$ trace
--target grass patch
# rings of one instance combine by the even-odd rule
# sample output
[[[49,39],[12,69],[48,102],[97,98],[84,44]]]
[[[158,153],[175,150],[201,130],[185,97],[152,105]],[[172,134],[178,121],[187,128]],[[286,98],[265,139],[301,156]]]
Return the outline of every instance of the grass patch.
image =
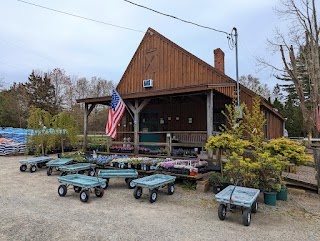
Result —
[[[196,182],[194,181],[187,180],[183,180],[182,184],[182,188],[185,190],[196,190]]]

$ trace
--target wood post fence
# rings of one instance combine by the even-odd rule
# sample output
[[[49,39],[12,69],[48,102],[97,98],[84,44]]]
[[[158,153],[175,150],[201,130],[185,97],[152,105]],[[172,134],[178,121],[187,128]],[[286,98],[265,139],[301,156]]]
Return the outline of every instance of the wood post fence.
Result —
[[[314,148],[313,151],[315,165],[316,171],[316,177],[318,189],[318,195],[320,195],[320,149],[316,148]]]

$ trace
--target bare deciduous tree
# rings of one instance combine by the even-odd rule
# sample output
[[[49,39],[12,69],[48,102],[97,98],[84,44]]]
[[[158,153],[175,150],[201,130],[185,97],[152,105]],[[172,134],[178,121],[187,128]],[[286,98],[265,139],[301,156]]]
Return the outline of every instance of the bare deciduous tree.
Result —
[[[304,123],[304,127],[307,132],[317,136],[318,132],[316,126],[316,109],[320,103],[319,92],[320,71],[319,38],[319,23],[317,17],[316,4],[316,0],[281,0],[281,7],[276,9],[277,14],[286,20],[290,24],[287,33],[276,28],[274,40],[267,40],[271,47],[272,46],[274,51],[280,53],[283,65],[283,70],[260,58],[259,62],[269,67],[278,72],[277,75],[279,79],[281,79],[280,75],[288,76],[293,83],[300,102],[300,107],[302,111]],[[308,87],[309,95],[309,99],[306,99],[305,93],[306,89],[302,76],[307,76],[309,81]],[[301,68],[300,62],[302,61],[304,68]],[[298,55],[296,52],[298,49]]]
[[[266,84],[262,84],[259,80],[258,78],[251,76],[253,75],[250,75],[246,76],[242,76],[239,78],[239,82],[243,85],[257,94],[261,96],[266,99],[270,98],[271,94],[270,95],[270,90]]]

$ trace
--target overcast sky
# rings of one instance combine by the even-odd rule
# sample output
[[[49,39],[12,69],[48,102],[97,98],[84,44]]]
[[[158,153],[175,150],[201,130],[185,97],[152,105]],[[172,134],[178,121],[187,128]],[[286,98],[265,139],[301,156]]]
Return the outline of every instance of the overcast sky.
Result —
[[[65,70],[68,75],[90,78],[96,76],[118,83],[133,55],[142,39],[147,28],[151,27],[180,46],[213,66],[213,50],[220,47],[225,53],[226,74],[235,79],[236,75],[235,61],[235,51],[229,49],[228,42],[225,34],[204,29],[169,18],[135,6],[121,0],[25,0],[32,3],[116,25],[139,30],[144,33],[132,31],[92,22],[29,5],[15,0],[0,0],[1,5],[0,24],[0,79],[2,78],[7,88],[14,82],[25,82],[33,68],[45,72],[57,67]],[[271,37],[276,26],[280,25],[280,21],[274,13],[273,8],[279,4],[279,0],[226,0],[222,1],[214,0],[200,0],[196,1],[176,0],[132,0],[132,1],[169,14],[210,27],[228,32],[234,27],[238,28],[239,40],[239,76],[251,74],[267,84],[272,88],[278,81],[271,74],[271,70],[265,70],[259,71],[255,57],[264,57],[281,68],[280,56],[270,54],[266,47],[266,39]]]

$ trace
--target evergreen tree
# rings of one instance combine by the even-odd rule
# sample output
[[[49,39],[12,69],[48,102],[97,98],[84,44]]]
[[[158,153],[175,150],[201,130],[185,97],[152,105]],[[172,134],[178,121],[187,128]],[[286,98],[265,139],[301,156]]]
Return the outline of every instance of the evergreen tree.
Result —
[[[59,110],[59,107],[54,100],[55,98],[55,88],[46,74],[44,74],[43,78],[40,74],[36,74],[33,70],[32,72],[28,78],[28,82],[24,84],[28,98],[28,100],[29,106],[37,108],[48,111],[51,115],[57,114]]]

